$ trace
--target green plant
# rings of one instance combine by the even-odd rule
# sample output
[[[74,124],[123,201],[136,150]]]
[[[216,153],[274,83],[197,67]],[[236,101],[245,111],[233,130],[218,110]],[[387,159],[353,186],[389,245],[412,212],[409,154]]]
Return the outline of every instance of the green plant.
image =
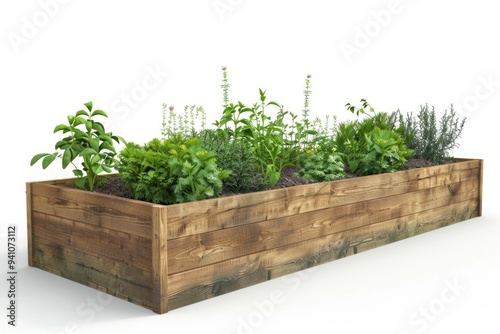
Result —
[[[397,133],[393,131],[381,129],[377,127],[369,133],[365,134],[366,146],[363,152],[361,159],[352,159],[350,162],[350,168],[358,174],[363,175],[378,174],[398,171],[407,160],[411,156],[413,152],[406,147],[404,139]]]
[[[219,131],[229,129],[235,141],[236,140],[244,140],[249,146],[254,153],[260,168],[271,188],[278,182],[282,170],[285,166],[292,165],[293,148],[290,144],[286,137],[287,125],[284,118],[290,113],[284,110],[282,106],[274,101],[266,102],[265,90],[259,89],[260,97],[260,102],[256,103],[250,108],[240,102],[236,104],[230,104],[225,110],[220,120],[215,123]],[[266,112],[266,108],[272,106],[278,108],[275,119],[271,118]]]
[[[330,150],[323,150],[320,146],[317,151],[312,150],[308,150],[305,157],[301,162],[301,168],[297,174],[305,178],[320,182],[327,181],[331,181],[347,177],[345,170],[345,166],[342,159],[341,154],[337,153],[334,148]]]
[[[214,152],[217,160],[217,164],[221,169],[231,171],[230,175],[224,179],[223,184],[225,190],[235,193],[245,193],[263,190],[266,186],[265,180],[259,168],[258,161],[247,142],[243,140],[235,140],[231,137],[230,133],[227,129],[222,131],[210,130],[203,130],[199,135],[202,142],[202,146],[208,150]]]
[[[206,121],[206,112],[202,106],[190,105],[185,105],[183,114],[177,114],[173,105],[167,106],[164,102],[162,113],[162,124],[161,133],[163,138],[167,138],[174,137],[179,134],[186,138],[191,137],[196,137],[198,125],[203,130],[205,129]],[[167,118],[167,109],[169,110]]]
[[[406,118],[398,111],[397,113],[401,127],[405,129],[406,133],[413,134],[408,142],[408,147],[414,150],[414,157],[425,159],[439,164],[448,161],[452,158],[449,151],[460,146],[457,141],[461,136],[467,118],[461,119],[458,118],[454,110],[452,105],[449,111],[446,109],[438,124],[435,108],[429,109],[428,105],[422,105],[416,117],[411,113],[407,114]]]
[[[222,181],[229,175],[229,171],[222,171],[217,166],[214,153],[202,147],[200,139],[196,138],[184,138],[180,134],[169,139],[154,139],[143,146],[132,143],[127,144],[126,148],[121,151],[119,156],[121,163],[119,170],[120,176],[133,194],[134,198],[155,203],[169,204],[200,200],[218,196],[222,188]]]
[[[222,75],[223,73],[221,86],[223,93],[223,110],[226,109],[229,105],[229,90],[230,84],[229,84],[227,67],[226,66],[222,66]]]
[[[31,160],[30,165],[34,165],[38,161],[43,158],[42,165],[44,170],[57,158],[62,158],[62,168],[65,169],[71,164],[74,168],[72,173],[77,177],[75,183],[77,187],[84,189],[92,190],[98,181],[98,175],[104,172],[112,172],[112,169],[117,167],[118,161],[115,157],[117,153],[113,143],[126,143],[122,137],[113,135],[111,132],[106,132],[103,124],[94,120],[97,116],[108,117],[104,111],[99,109],[93,110],[93,104],[91,101],[84,104],[87,110],[78,110],[75,115],[67,116],[68,124],[61,124],[56,126],[53,132],[61,132],[65,134],[69,133],[70,135],[62,139],[55,144],[56,153],[41,153],[34,156]],[[75,159],[82,158],[81,167],[75,166]]]
[[[358,108],[349,103],[346,104],[347,110],[358,116],[363,115],[368,116],[361,120],[348,121],[339,123],[334,142],[339,152],[343,153],[344,161],[352,172],[361,175],[376,174],[395,171],[403,165],[413,152],[406,147],[407,140],[412,137],[411,132],[407,132],[405,126],[397,126],[397,118],[395,114],[391,114],[384,112],[375,112],[375,110],[365,99],[361,99],[362,107]]]

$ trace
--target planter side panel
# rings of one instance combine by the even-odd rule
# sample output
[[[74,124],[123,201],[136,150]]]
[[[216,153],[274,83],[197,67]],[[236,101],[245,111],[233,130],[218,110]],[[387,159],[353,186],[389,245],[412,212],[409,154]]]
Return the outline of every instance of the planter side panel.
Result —
[[[478,178],[477,174],[480,169],[481,160],[465,160],[457,163],[442,165],[384,174],[341,180],[325,183],[319,183],[255,193],[238,195],[197,202],[168,206],[168,239],[173,239],[270,220],[328,208],[396,195],[442,185]]]
[[[152,273],[151,206],[137,201],[121,200],[112,197],[54,185],[42,182],[40,183],[28,183],[29,231],[31,265],[146,307],[152,308]]]
[[[280,203],[277,209],[270,206],[268,211],[262,207],[270,205],[254,200],[260,208],[258,216],[262,218],[255,222],[253,216],[243,223],[231,220],[222,228],[216,231],[211,227],[222,223],[209,210],[203,219],[188,206],[176,207],[174,212],[193,212],[193,221],[184,220],[184,227],[175,231],[190,235],[168,239],[168,281],[169,309],[175,308],[317,265],[429,231],[480,215],[480,187],[481,163],[477,160],[467,160],[458,163],[370,177],[297,187],[277,192],[278,200],[271,203]],[[241,203],[234,209],[223,211],[223,215],[232,210],[231,217],[237,215]],[[378,194],[374,188],[375,184],[381,184]],[[276,217],[278,211],[286,213],[283,217]],[[202,204],[208,207],[215,204],[208,201]],[[282,209],[286,203],[291,204],[291,208]],[[202,234],[193,232],[202,229]]]

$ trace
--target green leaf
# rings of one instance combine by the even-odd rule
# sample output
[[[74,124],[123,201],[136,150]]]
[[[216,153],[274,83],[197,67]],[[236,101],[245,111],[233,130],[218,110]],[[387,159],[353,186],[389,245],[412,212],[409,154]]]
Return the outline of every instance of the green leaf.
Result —
[[[64,150],[63,156],[62,159],[62,166],[64,170],[69,164],[72,160],[72,153],[69,147],[68,149]]]
[[[75,180],[75,184],[78,188],[83,189],[85,189],[86,179],[85,177],[80,177]]]
[[[45,169],[55,160],[56,156],[57,155],[48,155],[43,159],[42,164],[43,169]]]
[[[81,117],[76,117],[74,121],[73,126],[75,126],[75,127],[81,124],[84,124],[88,121],[85,118]]]
[[[65,149],[70,146],[70,143],[65,140],[61,140],[57,142],[55,146],[55,149]]]
[[[92,166],[91,170],[92,168],[92,170],[95,174],[99,174],[103,172],[103,169],[101,165],[96,165],[98,166]]]
[[[275,172],[271,172],[269,176],[269,180],[271,188],[272,187],[274,187],[279,180],[280,178],[280,172],[276,171]]]
[[[107,118],[108,117],[107,113],[102,110],[98,109],[99,110],[94,110],[96,111],[92,112],[91,117],[98,115],[99,115],[103,116]]]
[[[93,128],[92,123],[94,123],[90,120],[87,120],[85,123],[86,128],[88,132],[91,132]]]
[[[111,173],[112,172],[111,168],[107,167],[109,166],[103,165],[102,166],[103,170],[108,173]]]
[[[92,101],[90,101],[84,104],[87,108],[89,112],[91,112],[93,107],[93,105]]]
[[[63,124],[59,124],[61,125],[58,125],[54,128],[53,133],[55,133],[62,130],[64,134],[65,133],[69,131],[71,131],[71,127],[67,125]]]
[[[33,166],[37,161],[46,156],[51,155],[48,153],[41,153],[36,155],[31,159],[30,164],[30,166]]]
[[[81,157],[82,156],[93,155],[99,154],[98,153],[95,149],[91,148],[87,148],[80,152]]]
[[[91,158],[90,162],[93,164],[97,164],[100,160],[101,159],[99,155],[95,155]]]
[[[99,134],[97,135],[101,135],[105,134],[105,130],[103,125],[101,123],[97,122],[93,122],[92,128]]]
[[[84,175],[82,171],[78,169],[74,169],[73,172],[73,174],[77,177],[83,177],[83,175]]]
[[[79,110],[75,115],[77,117],[83,115],[84,115],[88,117],[89,117],[89,113],[87,111],[83,110]]]

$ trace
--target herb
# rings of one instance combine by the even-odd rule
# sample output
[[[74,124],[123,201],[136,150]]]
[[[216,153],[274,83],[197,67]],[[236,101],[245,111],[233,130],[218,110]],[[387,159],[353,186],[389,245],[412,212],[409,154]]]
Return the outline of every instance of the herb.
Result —
[[[121,165],[119,171],[121,177],[136,199],[165,204],[179,203],[200,200],[219,196],[222,188],[222,181],[229,175],[229,171],[223,171],[218,168],[214,153],[203,148],[198,138],[184,138],[179,134],[173,138],[160,140],[156,138],[143,146],[129,143],[125,149],[120,152]]]
[[[78,110],[75,115],[67,116],[68,124],[61,124],[56,126],[53,132],[61,132],[64,134],[71,134],[55,144],[56,153],[41,153],[34,156],[31,160],[30,165],[34,165],[39,160],[43,158],[42,165],[44,170],[57,158],[62,158],[62,169],[67,168],[70,164],[74,167],[73,174],[77,177],[75,181],[76,186],[83,189],[93,190],[98,180],[98,175],[104,172],[112,172],[112,169],[117,167],[118,161],[115,157],[117,153],[113,143],[126,143],[122,137],[115,136],[110,132],[106,132],[103,124],[94,120],[95,116],[108,117],[104,111],[99,109],[93,111],[93,104],[91,101],[84,104],[87,110]],[[82,158],[81,167],[78,167],[74,161],[78,158]]]
[[[414,150],[414,157],[428,160],[439,164],[451,160],[450,150],[459,147],[457,141],[461,136],[467,118],[462,119],[458,119],[452,105],[449,111],[446,109],[438,124],[435,108],[429,109],[428,105],[422,105],[416,117],[411,113],[407,114],[406,118],[398,111],[399,122],[408,134],[412,135],[408,143],[408,147]]]

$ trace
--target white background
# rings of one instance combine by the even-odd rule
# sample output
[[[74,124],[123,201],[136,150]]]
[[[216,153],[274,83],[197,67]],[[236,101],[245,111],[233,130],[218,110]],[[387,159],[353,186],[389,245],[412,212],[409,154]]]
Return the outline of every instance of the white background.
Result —
[[[492,1],[369,0],[355,1],[284,0],[104,1],[8,0],[0,4],[1,39],[0,88],[2,115],[1,142],[2,146],[1,171],[2,197],[0,269],[6,270],[6,225],[15,224],[18,228],[18,327],[6,326],[7,280],[0,282],[0,333],[101,333],[130,331],[182,333],[382,333],[386,334],[499,332],[500,302],[500,236],[498,203],[493,191],[499,180],[496,175],[498,126],[496,122],[500,104],[500,78],[498,38],[500,27],[497,8]],[[432,105],[441,113],[452,104],[468,122],[455,157],[485,158],[483,217],[317,267],[311,271],[295,274],[159,315],[125,301],[100,295],[94,290],[27,266],[26,243],[25,182],[72,176],[54,165],[43,171],[40,165],[29,167],[29,161],[35,153],[51,150],[58,137],[51,130],[90,100],[110,114],[108,128],[129,140],[142,143],[160,135],[162,103],[182,108],[186,104],[203,105],[211,122],[220,116],[222,99],[220,84],[222,64],[229,68],[230,101],[257,102],[258,88],[267,89],[268,96],[300,114],[303,101],[302,90],[306,74],[312,74],[311,112],[313,116],[336,115],[341,119],[351,117],[343,106],[365,98],[378,110],[417,111],[422,103]]]

